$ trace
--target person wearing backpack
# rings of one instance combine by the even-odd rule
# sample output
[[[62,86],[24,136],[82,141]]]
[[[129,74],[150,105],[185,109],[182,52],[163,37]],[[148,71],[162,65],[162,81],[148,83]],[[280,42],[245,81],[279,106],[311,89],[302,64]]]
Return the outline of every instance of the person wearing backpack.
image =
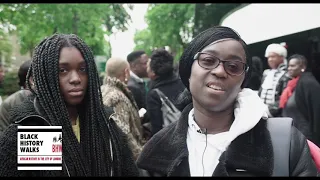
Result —
[[[151,81],[150,91],[148,92],[146,101],[148,117],[149,117],[151,125],[151,134],[152,136],[162,129],[165,125],[164,120],[163,111],[161,110],[163,102],[161,100],[166,100],[167,104],[172,104],[171,108],[175,108],[176,103],[176,99],[181,92],[185,89],[185,87],[179,78],[174,72],[173,64],[174,60],[173,56],[169,52],[164,49],[158,49],[153,52],[149,61],[147,65],[147,70],[148,76]],[[160,99],[159,92],[163,94],[163,98]]]
[[[161,130],[150,139],[144,147],[137,161],[138,168],[143,169],[153,176],[248,176],[317,176],[317,168],[311,156],[307,141],[304,135],[292,125],[292,118],[275,119],[267,116],[268,107],[261,100],[256,92],[246,87],[252,70],[252,60],[249,55],[246,43],[232,28],[221,26],[215,26],[200,33],[186,47],[180,59],[179,74],[183,83],[192,95],[192,103],[184,108],[179,119]]]

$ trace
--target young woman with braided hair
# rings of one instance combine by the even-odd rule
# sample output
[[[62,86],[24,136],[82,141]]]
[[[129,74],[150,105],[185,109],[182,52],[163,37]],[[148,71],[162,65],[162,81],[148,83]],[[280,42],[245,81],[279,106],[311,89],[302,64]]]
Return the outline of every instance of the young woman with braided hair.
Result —
[[[12,122],[17,122],[9,127],[0,138],[0,176],[138,176],[138,171],[132,157],[132,153],[127,144],[126,137],[116,125],[113,119],[113,112],[112,108],[105,107],[102,102],[99,78],[94,59],[93,54],[89,47],[76,35],[55,34],[50,37],[46,38],[36,47],[32,61],[32,64],[27,76],[27,80],[32,73],[34,82],[34,86],[32,90],[33,96],[12,111]],[[63,156],[62,171],[17,171],[17,125],[43,125],[62,126],[63,142]],[[27,82],[27,87],[31,86],[30,82]]]

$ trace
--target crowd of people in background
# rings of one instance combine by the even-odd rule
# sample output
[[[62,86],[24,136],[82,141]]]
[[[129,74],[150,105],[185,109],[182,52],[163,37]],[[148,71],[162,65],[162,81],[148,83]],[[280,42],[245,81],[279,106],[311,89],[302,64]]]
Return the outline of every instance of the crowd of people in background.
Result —
[[[35,48],[33,58],[22,64],[18,72],[20,90],[6,98],[0,105],[0,176],[161,176],[317,176],[320,169],[320,94],[320,86],[318,75],[315,71],[320,65],[320,61],[309,61],[304,55],[291,52],[289,58],[287,49],[281,44],[273,43],[266,47],[264,58],[249,55],[247,45],[235,31],[229,27],[215,26],[204,31],[195,37],[184,50],[177,64],[172,54],[163,48],[155,49],[151,55],[142,50],[134,51],[128,54],[126,59],[112,57],[106,61],[105,76],[101,84],[93,54],[88,45],[78,36],[71,34],[55,34],[42,40]],[[18,171],[16,166],[17,156],[17,127],[29,125],[55,125],[63,126],[63,171]],[[277,171],[275,164],[277,155],[274,146],[278,146],[271,137],[269,123],[276,118],[279,122],[293,120],[285,131],[290,131],[289,161],[287,174]],[[269,68],[263,69],[263,59],[267,60]],[[0,66],[0,83],[3,79],[3,70]]]

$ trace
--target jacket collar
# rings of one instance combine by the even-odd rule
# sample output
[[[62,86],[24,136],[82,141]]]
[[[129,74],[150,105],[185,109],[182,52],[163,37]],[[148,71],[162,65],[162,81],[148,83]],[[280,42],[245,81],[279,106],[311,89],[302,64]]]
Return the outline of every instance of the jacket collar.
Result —
[[[238,137],[232,142],[224,153],[220,157],[219,162],[213,174],[215,176],[229,176],[227,169],[242,169],[250,173],[259,175],[260,176],[271,176],[273,167],[273,152],[271,142],[270,135],[266,127],[266,120],[261,120],[254,128]],[[181,118],[176,122],[163,129],[153,136],[145,146],[137,162],[138,167],[149,171],[167,175],[168,176],[181,173],[174,172],[176,166],[178,166],[184,157],[188,157],[188,150],[186,142],[188,126],[188,114],[193,107],[190,103],[182,112]],[[190,167],[185,167],[185,171]]]
[[[172,75],[164,78],[159,78],[159,77],[154,80],[151,84],[151,89],[158,88],[160,86],[165,85],[163,84],[168,84],[178,81],[179,79],[177,75],[173,73]]]
[[[134,72],[130,71],[130,78],[133,78],[131,79],[139,83],[143,83],[145,81],[143,79],[137,76]]]

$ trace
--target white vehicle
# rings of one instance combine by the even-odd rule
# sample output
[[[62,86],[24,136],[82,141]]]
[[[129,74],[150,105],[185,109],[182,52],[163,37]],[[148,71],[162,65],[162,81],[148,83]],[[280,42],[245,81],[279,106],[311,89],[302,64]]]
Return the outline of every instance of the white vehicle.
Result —
[[[269,4],[271,3],[265,4],[261,3],[257,4],[247,4],[235,9],[224,16],[219,24],[230,27],[236,30],[249,46],[249,51],[252,56],[258,56],[264,60],[264,53],[267,46],[272,43],[280,43],[285,42],[287,46],[289,56],[295,53],[303,54],[310,60],[315,52],[320,53],[320,22],[318,19],[320,16],[320,4]],[[265,60],[265,66],[267,66],[267,62]]]

